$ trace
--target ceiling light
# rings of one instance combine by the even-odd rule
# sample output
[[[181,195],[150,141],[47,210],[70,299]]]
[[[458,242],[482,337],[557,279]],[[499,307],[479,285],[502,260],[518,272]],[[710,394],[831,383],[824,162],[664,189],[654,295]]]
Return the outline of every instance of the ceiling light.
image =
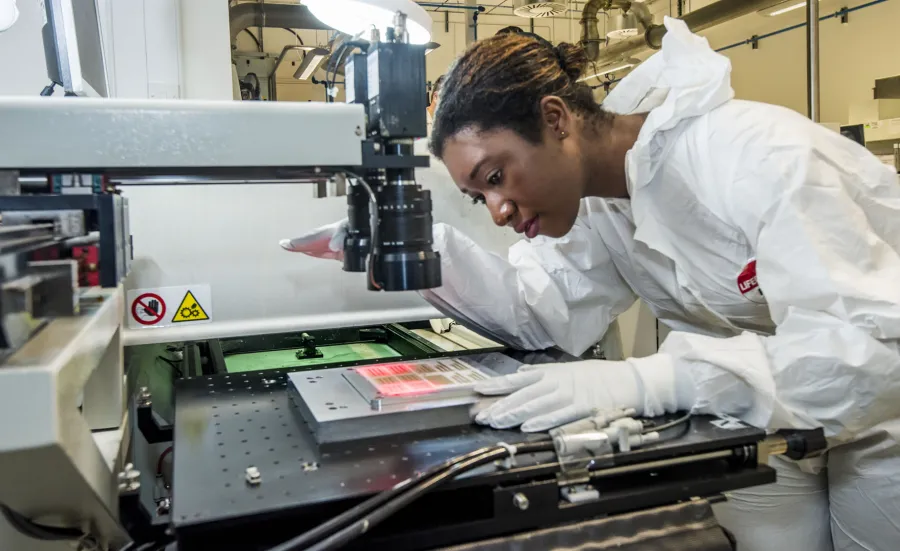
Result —
[[[324,59],[330,55],[330,51],[326,49],[317,47],[307,51],[300,66],[294,74],[294,79],[305,80],[309,80],[312,75],[319,69]]]
[[[514,0],[513,7],[515,16],[527,18],[537,18],[554,17],[562,14],[566,12],[566,6],[564,2],[546,2],[538,0]]]
[[[407,15],[407,30],[409,34],[409,42],[413,44],[426,44],[430,41],[432,20],[423,7],[410,0],[304,0],[304,3],[313,15],[323,23],[339,31],[352,36],[368,36],[370,30],[374,27],[378,29],[381,36],[385,37],[387,29],[393,27],[394,14],[399,11]]]
[[[626,64],[614,67],[597,73],[589,76],[583,77],[577,80],[577,82],[583,82],[593,78],[604,76],[611,73],[630,68],[635,66],[635,63],[626,63]]]
[[[777,16],[805,7],[808,2],[796,2],[791,0],[787,0],[761,11],[762,14],[768,16]]]
[[[611,40],[619,40],[639,35],[640,24],[638,19],[632,11],[624,12],[620,12],[615,16],[609,17],[609,30],[606,37]]]

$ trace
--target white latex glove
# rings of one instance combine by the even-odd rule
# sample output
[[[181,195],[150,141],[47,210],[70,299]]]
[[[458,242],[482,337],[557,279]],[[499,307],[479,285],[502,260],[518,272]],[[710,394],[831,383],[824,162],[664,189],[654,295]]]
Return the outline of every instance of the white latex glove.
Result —
[[[344,219],[338,222],[323,226],[304,235],[291,239],[280,240],[280,246],[288,251],[303,253],[313,257],[343,261],[343,247],[349,224],[348,220]]]
[[[656,416],[682,409],[690,409],[693,404],[693,385],[688,378],[682,378],[685,384],[676,385],[675,369],[669,357],[658,354],[652,357],[616,362],[590,360],[571,363],[521,367],[517,373],[494,378],[477,385],[474,389],[481,394],[490,396],[510,394],[478,414],[475,422],[499,429],[506,429],[521,425],[524,432],[540,432],[590,416],[598,412],[618,408],[634,408],[639,415]]]
[[[16,0],[0,0],[0,32],[8,30],[17,21],[19,14],[16,4]]]

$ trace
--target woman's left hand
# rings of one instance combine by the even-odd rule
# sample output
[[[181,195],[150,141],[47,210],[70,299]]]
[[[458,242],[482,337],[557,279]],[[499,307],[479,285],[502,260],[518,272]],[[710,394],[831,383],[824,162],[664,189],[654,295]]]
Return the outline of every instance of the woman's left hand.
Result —
[[[562,364],[551,364],[536,366],[523,366],[514,374],[493,378],[476,386],[475,391],[487,396],[508,395],[476,415],[476,422],[499,430],[520,426],[524,432],[541,432],[607,410],[619,408],[634,408],[639,414],[656,415],[677,410],[674,370],[667,358],[658,356],[644,359],[618,362],[591,360]]]

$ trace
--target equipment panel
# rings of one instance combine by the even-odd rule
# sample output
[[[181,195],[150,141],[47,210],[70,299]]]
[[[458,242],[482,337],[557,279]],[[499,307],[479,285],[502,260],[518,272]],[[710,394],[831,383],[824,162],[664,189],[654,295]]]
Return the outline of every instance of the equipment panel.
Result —
[[[98,172],[123,176],[221,174],[236,178],[244,174],[271,178],[280,174],[262,169],[277,169],[287,172],[292,168],[353,167],[362,165],[362,143],[365,120],[363,106],[338,104],[274,102],[132,100],[87,98],[59,99],[12,97],[0,99],[0,127],[15,130],[0,133],[0,169],[42,174],[55,171]],[[68,139],[50,142],[54,136],[64,136]]]

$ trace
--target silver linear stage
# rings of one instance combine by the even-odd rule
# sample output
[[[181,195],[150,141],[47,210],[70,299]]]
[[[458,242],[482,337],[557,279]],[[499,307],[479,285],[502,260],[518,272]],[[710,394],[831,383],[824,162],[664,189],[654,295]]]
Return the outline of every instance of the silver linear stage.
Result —
[[[362,164],[362,142],[364,137],[365,117],[362,105],[278,102],[96,99],[84,98],[8,97],[0,100],[0,169],[39,175],[51,172],[103,173],[115,176],[213,176],[226,175],[230,178],[300,178],[338,167],[356,167]]]

